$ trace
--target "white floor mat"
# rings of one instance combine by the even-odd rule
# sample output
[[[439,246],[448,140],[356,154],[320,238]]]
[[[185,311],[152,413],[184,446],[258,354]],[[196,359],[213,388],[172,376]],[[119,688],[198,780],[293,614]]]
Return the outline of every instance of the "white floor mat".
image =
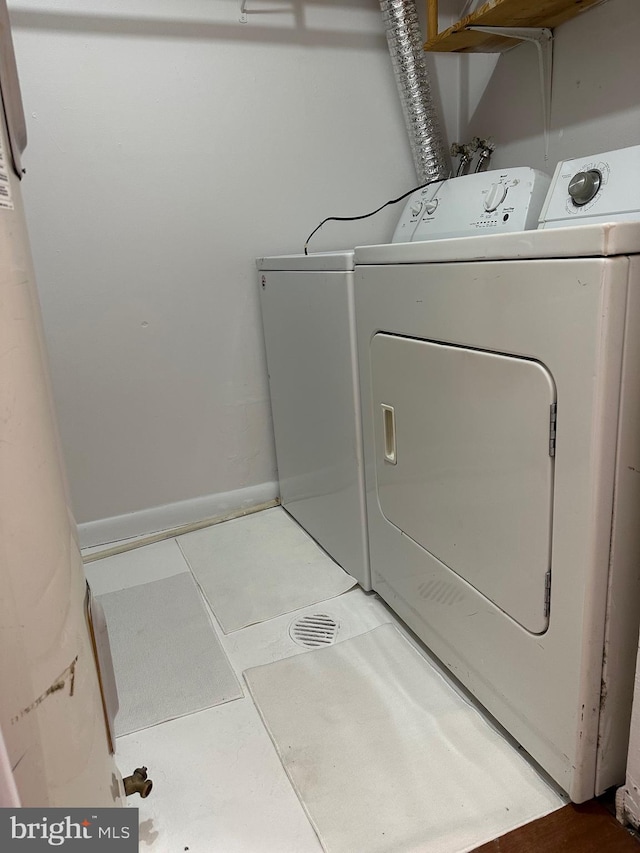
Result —
[[[565,802],[533,769],[521,755],[445,682],[421,655],[389,624],[335,645],[248,670],[243,674],[286,770],[325,850],[331,853],[463,853],[562,806]]]
[[[108,626],[121,710],[116,717],[116,732],[119,736],[241,697],[243,692],[219,642],[194,581],[188,571],[168,578],[100,595],[99,600],[104,608]]]
[[[177,537],[178,543],[224,632],[228,633],[340,595],[355,585],[356,581],[345,572],[280,508],[274,508]]]

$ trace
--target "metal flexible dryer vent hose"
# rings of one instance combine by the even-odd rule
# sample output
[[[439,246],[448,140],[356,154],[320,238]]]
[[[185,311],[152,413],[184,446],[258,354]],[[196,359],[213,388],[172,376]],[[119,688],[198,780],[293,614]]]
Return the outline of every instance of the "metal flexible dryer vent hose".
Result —
[[[422,35],[414,0],[380,0],[389,49],[399,92],[418,179],[422,183],[430,180],[447,178],[449,172],[447,149],[432,95],[422,44]]]

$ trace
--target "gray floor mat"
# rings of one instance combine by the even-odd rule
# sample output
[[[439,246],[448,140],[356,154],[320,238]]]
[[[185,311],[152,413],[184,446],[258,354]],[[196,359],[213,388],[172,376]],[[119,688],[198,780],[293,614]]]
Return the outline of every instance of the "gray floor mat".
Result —
[[[116,732],[119,736],[241,697],[243,692],[216,635],[200,595],[191,575],[185,572],[169,578],[98,596],[106,615],[121,708],[116,718]]]

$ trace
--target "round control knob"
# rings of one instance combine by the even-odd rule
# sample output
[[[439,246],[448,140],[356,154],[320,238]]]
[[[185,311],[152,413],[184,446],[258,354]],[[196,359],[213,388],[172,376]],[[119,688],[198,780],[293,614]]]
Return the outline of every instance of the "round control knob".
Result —
[[[494,183],[487,192],[484,201],[484,208],[486,212],[494,212],[500,204],[504,201],[507,193],[507,187],[501,183]]]
[[[411,208],[411,212],[412,216],[417,216],[421,211],[423,207],[423,203],[421,201],[417,201],[412,204]]]
[[[569,184],[568,191],[570,197],[575,205],[580,206],[585,205],[595,197],[600,188],[602,180],[602,176],[601,172],[595,169],[576,173],[572,178]]]
[[[437,208],[438,204],[438,198],[427,201],[425,204],[427,214],[432,215]]]

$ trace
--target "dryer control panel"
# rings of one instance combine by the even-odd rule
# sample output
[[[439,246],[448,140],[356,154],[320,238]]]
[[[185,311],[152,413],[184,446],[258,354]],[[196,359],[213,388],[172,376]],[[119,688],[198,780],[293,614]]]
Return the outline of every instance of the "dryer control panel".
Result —
[[[556,168],[547,197],[540,216],[539,228],[552,228],[583,224],[640,219],[640,145],[576,159],[561,161]]]
[[[391,242],[413,242],[494,233],[518,231],[536,228],[539,214],[551,180],[546,174],[528,167],[518,167],[470,174],[438,182],[412,193],[401,216]]]

